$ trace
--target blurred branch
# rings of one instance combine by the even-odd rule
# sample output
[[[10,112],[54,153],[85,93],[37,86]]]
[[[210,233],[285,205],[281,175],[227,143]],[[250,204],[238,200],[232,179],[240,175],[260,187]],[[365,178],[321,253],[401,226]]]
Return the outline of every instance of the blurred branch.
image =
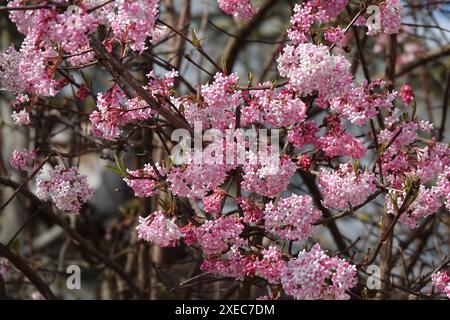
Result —
[[[405,65],[400,67],[398,71],[396,73],[396,77],[399,77],[408,73],[418,67],[434,60],[450,54],[450,44],[447,45],[440,48],[432,49],[420,56],[415,60]]]
[[[25,261],[19,256],[6,246],[0,243],[0,256],[4,257],[8,260],[19,270],[27,277],[36,288],[46,299],[55,300],[57,299],[55,295],[44,281],[38,276],[36,272],[29,267],[26,261]]]

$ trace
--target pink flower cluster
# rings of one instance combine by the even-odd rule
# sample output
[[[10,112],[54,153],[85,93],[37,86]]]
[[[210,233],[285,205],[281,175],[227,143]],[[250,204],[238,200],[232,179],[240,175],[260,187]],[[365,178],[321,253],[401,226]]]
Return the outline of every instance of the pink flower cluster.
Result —
[[[400,220],[401,222],[411,228],[417,227],[420,220],[425,218],[437,212],[440,208],[442,204],[440,199],[441,195],[439,188],[435,187],[427,188],[423,185],[421,185],[416,197],[408,201],[413,201],[410,205],[406,207],[406,211],[402,213]],[[394,215],[398,215],[398,210],[402,205],[405,200],[407,192],[403,191],[399,194],[396,192],[392,192],[386,196],[386,200],[388,212]],[[396,205],[392,202],[395,201]]]
[[[137,197],[151,197],[156,195],[160,192],[157,188],[159,184],[159,178],[155,170],[151,164],[145,164],[144,168],[133,171],[127,170],[128,176],[124,180],[130,188],[132,188],[134,192]],[[156,163],[155,166],[161,176],[165,176],[165,170]]]
[[[178,76],[178,71],[173,70],[168,72],[162,77],[157,76],[153,70],[148,74],[147,73],[148,82],[147,86],[143,87],[150,92],[152,96],[156,98],[161,97],[165,97],[169,98],[175,82],[175,80]]]
[[[379,94],[371,94],[375,86],[373,83],[369,85],[366,80],[360,85],[345,93],[341,96],[330,101],[330,106],[331,110],[339,114],[353,123],[360,126],[364,125],[371,119],[376,117],[380,108],[384,108],[390,110],[392,107],[392,103],[395,98],[395,94],[389,94],[382,96]]]
[[[247,125],[253,122],[263,122],[271,125],[275,127],[286,127],[295,124],[305,119],[307,107],[305,103],[298,97],[293,89],[289,86],[286,87],[277,92],[274,89],[258,90],[251,91],[252,98],[250,102],[250,107],[243,110],[243,125]],[[247,116],[247,113],[249,113],[249,108],[255,110],[259,117],[253,120],[251,115]],[[265,83],[264,86],[269,86],[269,83]]]
[[[450,299],[450,277],[448,273],[449,272],[442,271],[438,272],[437,272],[432,275],[432,282],[435,288],[440,292],[446,294],[449,299]]]
[[[134,1],[118,0],[106,4],[90,13],[89,9],[98,5],[97,1],[76,2],[79,5],[70,5],[65,8],[66,2],[55,1],[55,5],[45,9],[31,10],[10,10],[10,18],[16,25],[18,30],[26,36],[19,52],[12,47],[0,55],[0,82],[3,88],[14,93],[26,92],[46,96],[54,96],[61,87],[54,77],[55,70],[62,61],[62,55],[68,56],[67,61],[73,65],[81,65],[93,61],[94,55],[90,50],[89,37],[101,25],[112,29],[115,40],[128,45],[133,50],[141,51],[145,49],[145,41],[149,36],[152,42],[159,41],[164,34],[164,30],[156,26],[158,11],[159,0],[138,0]],[[21,0],[12,0],[7,5],[11,7],[19,7],[24,5],[25,1]]]
[[[222,208],[223,205],[227,195],[226,192],[221,189],[217,189],[209,196],[203,198],[204,211],[209,213],[216,214],[221,212]]]
[[[379,140],[383,143],[388,143],[393,141],[393,145],[396,149],[400,149],[413,143],[417,136],[417,131],[422,131],[429,132],[433,130],[433,125],[426,121],[406,121],[386,129],[382,130],[379,135]],[[402,131],[399,133],[400,129]]]
[[[236,202],[241,209],[243,213],[243,221],[246,223],[256,223],[260,221],[263,217],[263,212],[256,203],[247,198],[242,197],[238,197],[237,199],[236,197]]]
[[[20,126],[24,126],[30,124],[30,117],[29,112],[24,109],[25,110],[20,110],[19,112],[13,111],[12,115],[12,119],[15,124]]]
[[[122,132],[120,127],[125,125],[134,120],[143,120],[148,119],[154,116],[155,112],[148,106],[146,102],[139,98],[128,100],[122,90],[118,86],[114,86],[105,93],[99,93],[97,99],[97,106],[98,110],[92,113],[89,118],[92,124],[92,131],[95,136],[110,140],[114,140],[118,138]]]
[[[316,135],[319,131],[317,124],[313,121],[306,121],[298,125],[293,127],[288,133],[288,138],[291,143],[297,148],[301,148],[308,144],[316,146],[318,145],[318,138]]]
[[[367,198],[371,194],[376,191],[375,177],[373,173],[359,171],[355,172],[354,168],[349,164],[340,164],[338,171],[332,171],[321,169],[318,175],[318,183],[324,199],[323,204],[325,207],[340,210],[347,210],[351,204],[352,207],[362,204]]]
[[[281,156],[279,165],[263,164],[259,164],[245,163],[243,166],[243,179],[241,186],[246,190],[250,192],[255,192],[261,195],[269,197],[274,197],[281,192],[286,189],[291,177],[295,174],[297,167],[293,161],[286,156]]]
[[[167,180],[170,184],[170,189],[174,195],[182,196],[199,199],[204,197],[210,190],[214,190],[224,182],[227,176],[228,166],[224,164],[190,164],[183,168],[173,167],[168,174]]]
[[[74,167],[67,169],[62,166],[58,166],[49,172],[50,178],[46,179],[42,176],[36,179],[36,194],[39,199],[43,200],[47,200],[51,199],[57,208],[66,212],[75,214],[79,212],[83,204],[93,196],[94,190],[90,188],[87,182],[87,177],[84,175],[80,175],[76,167]]]
[[[185,108],[185,118],[193,125],[195,121],[201,121],[204,128],[226,129],[230,127],[234,127],[235,119],[235,109],[243,103],[241,91],[236,89],[239,79],[236,73],[229,75],[225,75],[219,72],[215,75],[213,83],[201,86],[202,100],[195,102],[187,99],[180,101],[174,101],[175,106],[182,104]]]
[[[195,235],[202,248],[203,253],[207,256],[216,255],[223,253],[228,249],[230,244],[235,244],[240,239],[239,236],[245,228],[240,221],[234,217],[230,216],[228,217],[223,217],[213,220],[208,220],[199,227],[195,229]]]
[[[331,158],[345,156],[355,159],[359,159],[363,157],[367,150],[364,146],[361,140],[354,137],[346,132],[344,127],[341,123],[340,117],[336,115],[331,115],[325,118],[325,122],[327,129],[326,134],[318,139],[317,147],[324,151],[326,157]]]
[[[350,64],[343,55],[331,55],[327,46],[304,43],[297,46],[287,45],[278,59],[278,68],[280,75],[288,78],[290,83],[301,96],[307,96],[318,92],[320,100],[326,101],[340,96],[344,93],[349,91],[352,87],[353,78],[350,72]]]
[[[415,97],[415,95],[410,84],[404,84],[400,89],[398,95],[401,99],[404,105],[407,106],[411,105]]]
[[[44,96],[54,96],[57,91],[57,81],[53,79],[54,70],[54,66],[57,62],[57,52],[52,48],[44,44],[41,45],[34,42],[38,41],[31,36],[27,36],[22,44],[20,51],[16,51],[12,46],[4,52],[0,54],[0,82],[3,89],[15,93],[27,93],[36,94]]]
[[[13,151],[13,153],[9,161],[12,167],[18,170],[23,171],[33,170],[37,168],[38,167],[40,163],[38,159],[37,158],[37,154],[36,150],[32,150],[22,149],[21,151],[17,150]]]
[[[311,29],[314,23],[320,23],[327,22],[329,18],[326,12],[316,3],[311,2],[307,2],[305,5],[296,4],[294,8],[294,13],[290,20],[290,27],[288,31],[288,37],[294,45],[308,42]]]
[[[282,198],[275,206],[272,201],[267,204],[264,211],[265,227],[267,230],[275,233],[282,238],[289,240],[305,240],[315,231],[314,222],[321,217],[321,212],[314,208],[312,198],[309,196],[297,195],[294,194],[286,198]]]
[[[207,257],[202,263],[200,267],[202,270],[226,277],[230,277],[239,280],[247,276],[253,276],[255,273],[255,262],[254,257],[245,255],[241,253],[238,247],[232,246],[228,252],[221,256]]]
[[[153,242],[158,245],[162,247],[173,247],[177,245],[178,241],[182,236],[182,234],[178,226],[174,222],[174,218],[167,218],[165,213],[161,211],[156,211],[150,215],[145,218],[139,216],[139,224],[136,228],[138,234],[138,238],[147,241]]]
[[[345,35],[343,29],[338,27],[334,27],[336,28],[331,28],[325,32],[324,37],[325,37],[325,41],[330,45],[342,46],[344,42]]]
[[[386,34],[393,34],[398,33],[401,26],[401,21],[402,17],[403,7],[401,0],[384,0],[380,5],[381,12],[380,18],[381,26],[374,24],[368,24],[368,35],[372,35],[382,32]]]
[[[343,260],[336,257],[329,257],[321,248],[319,244],[315,244],[310,251],[304,250],[298,254],[298,257],[289,261],[281,274],[281,281],[283,288],[287,294],[292,295],[295,299],[308,300],[344,300],[349,299],[349,295],[345,292],[355,286],[357,282],[357,276],[356,267]]]
[[[322,8],[330,18],[336,17],[337,16],[344,10],[348,3],[348,0],[335,0],[331,1],[327,0],[310,0],[310,2]]]
[[[271,284],[276,284],[280,282],[280,276],[286,265],[286,263],[283,259],[282,254],[278,248],[274,246],[270,246],[270,247],[261,251],[262,259],[255,261],[255,268],[256,274],[265,279]]]
[[[252,4],[251,0],[218,0],[218,4],[221,10],[230,15],[233,15],[240,18],[251,18],[255,12],[255,10]]]
[[[146,48],[145,43],[146,39],[150,38],[152,43],[158,42],[161,38],[162,34],[162,30],[156,27],[156,21],[158,13],[159,0],[137,0],[133,1],[123,0],[117,0],[113,2],[116,10],[109,10],[108,12],[107,18],[115,37],[124,43],[129,43],[132,50],[138,51],[142,51]]]

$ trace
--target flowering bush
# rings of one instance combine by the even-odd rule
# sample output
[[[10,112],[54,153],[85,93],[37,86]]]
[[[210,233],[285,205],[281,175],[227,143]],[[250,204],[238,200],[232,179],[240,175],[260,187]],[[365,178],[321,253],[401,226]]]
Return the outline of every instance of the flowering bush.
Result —
[[[49,243],[36,245],[47,257],[38,263],[60,269],[66,262],[64,251],[96,272],[105,288],[117,288],[110,298],[192,298],[231,297],[272,299],[438,298],[442,292],[450,298],[448,264],[448,215],[450,208],[450,150],[447,132],[450,78],[441,61],[449,53],[448,46],[431,47],[421,29],[447,31],[437,25],[421,27],[418,18],[444,9],[433,3],[404,7],[401,0],[369,1],[370,7],[345,0],[328,1],[318,0],[299,1],[291,7],[284,1],[218,0],[216,15],[198,20],[192,12],[208,12],[199,1],[178,3],[155,0],[71,1],[37,1],[13,0],[0,10],[21,36],[0,53],[0,86],[10,102],[11,118],[7,122],[10,131],[26,137],[27,148],[9,149],[10,175],[1,163],[0,186],[16,190],[0,206],[5,212],[14,206],[26,212],[43,212],[44,217],[31,215],[27,237],[33,238],[56,223],[75,244],[72,248],[60,233],[50,248]],[[10,295],[50,299],[62,294],[46,275],[34,268],[35,276],[24,275],[39,291],[11,291]],[[7,272],[0,259],[0,282],[20,276],[20,272]],[[12,238],[20,243],[23,228]],[[414,60],[416,52],[429,52]],[[55,262],[57,244],[62,246]],[[415,48],[411,58],[408,45]],[[442,113],[433,106],[443,106]],[[375,277],[376,286],[368,284]]]

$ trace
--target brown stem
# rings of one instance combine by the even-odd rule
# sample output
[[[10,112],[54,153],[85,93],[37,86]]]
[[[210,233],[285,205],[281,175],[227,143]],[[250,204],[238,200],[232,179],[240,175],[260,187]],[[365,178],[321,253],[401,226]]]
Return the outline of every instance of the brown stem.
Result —
[[[10,249],[6,246],[0,243],[0,256],[4,257],[8,260],[19,270],[26,276],[41,294],[47,299],[52,300],[56,300],[57,298],[48,286],[43,280],[42,278],[37,275],[35,271],[30,268],[26,261],[16,254]]]

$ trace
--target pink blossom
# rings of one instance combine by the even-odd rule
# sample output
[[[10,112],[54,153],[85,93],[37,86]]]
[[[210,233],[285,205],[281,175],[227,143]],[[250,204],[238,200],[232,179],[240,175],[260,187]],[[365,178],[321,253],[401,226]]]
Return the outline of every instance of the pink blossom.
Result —
[[[219,186],[224,182],[227,176],[228,166],[220,164],[190,164],[183,168],[179,168],[175,167],[168,173],[167,180],[170,184],[170,189],[174,195],[196,198],[201,198],[205,196],[208,191],[216,189]]]
[[[204,210],[209,213],[216,214],[221,212],[223,204],[227,196],[226,192],[221,189],[216,189],[213,193],[212,195],[203,198],[203,200]]]
[[[216,73],[213,83],[201,86],[202,100],[195,102],[191,100],[185,99],[181,101],[174,101],[175,105],[183,104],[185,111],[185,118],[193,125],[195,121],[201,121],[204,128],[225,129],[235,126],[235,109],[242,104],[242,92],[236,89],[239,79],[236,73],[229,75],[225,75],[222,73]]]
[[[314,23],[322,23],[328,21],[329,18],[324,10],[318,5],[308,1],[305,5],[296,4],[294,8],[294,13],[290,20],[290,27],[288,31],[288,37],[294,45],[308,42],[311,29]]]
[[[234,217],[222,217],[214,220],[209,220],[199,227],[195,229],[195,235],[202,248],[203,252],[207,256],[220,254],[224,252],[228,249],[229,245],[235,243],[239,240],[239,236],[245,228],[238,219]]]
[[[344,117],[350,120],[351,122],[361,126],[365,124],[369,120],[375,117],[379,113],[370,103],[368,94],[365,90],[364,86],[360,86],[353,89],[346,94],[342,97],[336,98],[330,102],[331,110],[342,115]]]
[[[343,55],[331,55],[328,47],[321,45],[317,45],[306,43],[295,47],[290,45],[286,46],[278,59],[278,68],[280,75],[288,78],[290,83],[301,96],[306,96],[311,95],[317,92],[322,100],[328,100],[343,94],[351,89],[353,78],[350,72],[350,64]]]
[[[368,26],[369,28],[367,34],[372,35],[382,32],[386,34],[393,34],[398,33],[401,26],[401,17],[403,10],[403,6],[400,0],[384,0],[380,5],[381,10],[380,17],[381,26],[374,25],[370,24]]]
[[[400,0],[385,0],[382,10],[381,18],[383,27],[385,33],[389,34],[398,33],[401,26],[401,17],[403,10],[403,6]]]
[[[124,93],[118,87],[114,86],[105,93],[99,93],[97,99],[97,105],[98,111],[94,111],[89,117],[92,124],[92,131],[94,135],[109,140],[113,140],[118,138],[121,132],[119,126],[123,125],[130,121],[130,117],[125,108],[123,101],[125,97]]]
[[[40,176],[36,181],[36,194],[39,199],[44,200],[51,199],[57,208],[66,212],[75,214],[79,212],[83,204],[93,196],[94,190],[90,188],[87,182],[87,177],[84,175],[80,175],[76,167],[66,169],[62,166],[57,166],[56,168],[50,171],[50,178],[46,179]]]
[[[340,210],[344,210],[348,209],[350,204],[353,208],[354,207],[363,203],[369,195],[376,191],[375,176],[371,173],[365,171],[363,172],[360,171],[356,172],[350,164],[340,164],[338,171],[332,171],[321,169],[318,176],[318,183],[324,199],[322,204],[326,207]]]
[[[190,221],[188,224],[180,228],[180,230],[183,235],[183,240],[186,245],[190,246],[195,244],[196,242],[197,244],[197,238],[195,234],[195,230],[196,228]]]
[[[12,47],[8,49],[0,55],[0,82],[3,89],[15,93],[27,93],[36,94],[44,96],[54,96],[56,93],[57,82],[53,79],[54,71],[52,67],[56,63],[57,53],[53,48],[44,44],[40,44],[34,36],[27,36],[23,42],[19,52]]]
[[[122,132],[121,127],[129,123],[133,120],[143,120],[151,118],[155,113],[147,104],[146,102],[139,98],[135,98],[130,100],[127,99],[124,92],[117,86],[113,86],[105,93],[99,93],[97,99],[97,110],[92,113],[89,118],[92,124],[92,131],[95,136],[110,140],[114,140],[118,138]]]
[[[415,95],[412,89],[411,85],[407,84],[403,84],[398,94],[402,101],[405,106],[409,106],[413,101],[415,97]]]
[[[312,162],[311,158],[309,156],[302,154],[304,155],[299,155],[297,159],[298,159],[297,164],[300,168],[306,171],[307,171],[310,169]]]
[[[145,218],[139,216],[139,224],[136,228],[138,234],[138,238],[147,241],[153,242],[158,245],[162,247],[173,247],[177,245],[178,241],[182,236],[182,234],[178,226],[174,222],[174,218],[167,218],[165,213],[162,211],[156,211],[150,215]]]
[[[318,145],[318,138],[316,135],[319,131],[319,129],[314,121],[306,121],[298,125],[293,127],[288,133],[288,138],[291,143],[297,148],[301,148],[308,144],[311,144],[315,146]]]
[[[299,254],[297,258],[290,260],[281,275],[281,281],[283,288],[287,294],[292,296],[296,299],[303,300],[346,300],[350,298],[346,291],[355,286],[357,282],[357,276],[356,267],[337,257],[328,257],[322,249],[319,244],[315,244],[310,251],[303,250]]]
[[[270,247],[261,251],[262,259],[255,262],[256,273],[260,276],[265,279],[271,284],[275,284],[280,282],[280,277],[286,265],[286,263],[283,259],[282,253],[280,252],[278,248],[274,246],[270,246]]]
[[[319,138],[318,145],[325,153],[326,157],[330,158],[344,156],[348,156],[355,159],[359,159],[365,155],[366,149],[363,145],[361,140],[358,139],[345,132],[345,128],[341,123],[340,117],[336,115],[331,115],[324,119],[328,130],[325,135]]]
[[[400,218],[401,222],[411,228],[415,228],[421,220],[435,213],[440,209],[441,205],[440,199],[441,195],[440,190],[436,187],[427,188],[423,185],[421,185],[417,195],[412,204],[406,207]],[[398,208],[401,207],[405,199],[407,192],[405,190],[399,194],[399,192],[392,192],[386,196],[386,200],[388,212],[394,215],[398,215]],[[393,202],[394,198],[397,205],[395,206]]]
[[[282,198],[275,206],[271,201],[266,206],[264,212],[265,225],[266,229],[275,233],[281,237],[288,240],[305,240],[315,231],[314,222],[321,217],[321,213],[313,207],[313,201],[310,196],[296,195],[294,194],[286,198]]]
[[[444,271],[440,271],[435,273],[432,275],[432,282],[437,291],[446,294],[449,299],[450,299],[450,277],[448,273]]]
[[[137,51],[142,51],[146,48],[145,43],[146,39],[150,38],[151,42],[155,43],[160,40],[161,36],[160,31],[156,26],[156,21],[158,13],[159,0],[138,0],[134,1],[122,0],[117,0],[113,2],[117,10],[117,11],[110,10],[107,18],[116,38],[125,43],[129,43],[132,50]]]
[[[416,163],[412,161],[409,162],[410,167],[414,167],[410,171],[415,171],[423,184],[427,183],[434,179],[438,174],[445,172],[446,168],[450,163],[450,148],[443,144],[430,144],[430,145],[420,149],[416,148],[417,160],[416,169],[413,165]],[[407,173],[406,168],[403,173]]]
[[[11,166],[16,169],[22,171],[34,170],[39,165],[39,161],[37,158],[37,154],[36,150],[32,150],[22,149],[21,151],[17,150],[13,151],[13,153],[9,161],[10,161]]]
[[[205,271],[222,276],[234,278],[239,280],[244,278],[246,276],[253,276],[255,272],[255,263],[253,257],[242,254],[236,246],[233,246],[230,251],[223,255],[219,257],[207,257],[201,264],[200,268]]]
[[[417,122],[410,121],[408,122],[404,122],[399,125],[392,127],[394,128],[385,129],[380,132],[379,137],[380,142],[385,143],[389,143],[396,136],[395,140],[393,140],[393,146],[398,149],[409,145],[414,142],[417,136],[417,132],[420,128]],[[400,134],[398,132],[401,130]]]
[[[12,115],[12,119],[15,124],[20,126],[24,126],[30,124],[30,117],[29,112],[24,109],[25,110],[18,111],[20,112],[13,111]]]
[[[147,85],[145,88],[150,91],[153,97],[157,98],[158,96],[169,97],[174,86],[175,80],[178,76],[178,71],[174,70],[168,72],[162,77],[156,76],[153,70],[146,76],[149,80]]]
[[[137,197],[151,197],[157,195],[159,192],[158,188],[159,184],[159,178],[155,170],[151,164],[145,164],[144,168],[133,171],[127,170],[128,175],[124,180],[130,188],[132,188],[134,192]],[[161,168],[157,162],[155,166],[161,176],[165,175],[165,170]]]
[[[328,44],[334,44],[338,46],[342,46],[345,36],[344,31],[342,28],[336,27],[338,28],[331,28],[325,32],[325,39]]]
[[[251,0],[218,0],[218,4],[219,6],[226,14],[233,15],[240,18],[251,18],[255,12],[255,9],[253,8]]]
[[[332,135],[328,134],[323,137],[319,139],[320,147],[325,153],[327,157],[331,158],[336,157],[344,156],[348,156],[354,159],[359,159],[363,157],[366,152],[366,148],[362,144],[361,140],[357,139],[349,134],[343,132],[339,135]]]
[[[313,3],[316,5],[321,7],[326,13],[330,18],[336,17],[344,10],[348,3],[348,0],[331,0],[333,1],[327,0],[311,0],[309,1]]]
[[[241,209],[243,213],[243,221],[247,223],[256,223],[260,221],[263,217],[263,213],[261,209],[256,203],[247,198],[242,197],[238,197],[237,199],[236,197],[236,202],[239,206]]]
[[[269,197],[274,197],[285,189],[289,183],[290,178],[296,173],[296,165],[289,158],[281,156],[279,165],[263,164],[256,164],[248,163],[244,164],[243,169],[244,170],[243,179],[241,186],[246,190],[250,192],[255,192],[261,195]]]
[[[289,126],[304,120],[306,117],[307,106],[300,98],[296,96],[295,91],[290,86],[277,92],[271,89],[263,90],[257,90],[251,91],[252,99],[251,103],[255,104],[262,115],[263,121],[275,127],[280,127]],[[245,126],[250,123],[244,122]]]

